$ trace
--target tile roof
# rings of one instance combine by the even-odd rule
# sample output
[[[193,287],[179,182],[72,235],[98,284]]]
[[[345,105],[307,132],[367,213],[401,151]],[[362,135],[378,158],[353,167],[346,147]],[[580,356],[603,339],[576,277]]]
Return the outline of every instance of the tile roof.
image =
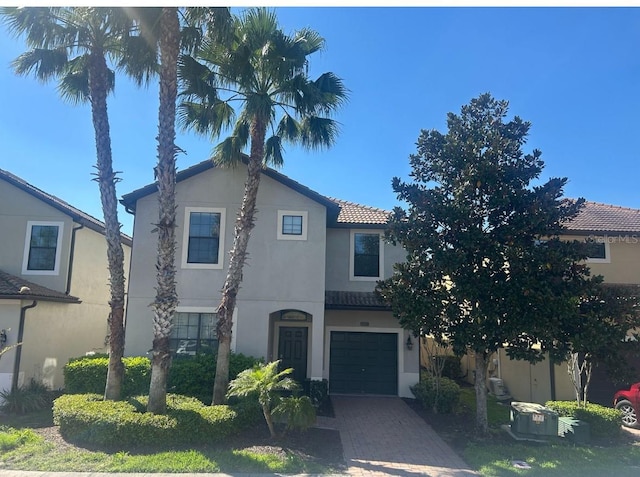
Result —
[[[390,212],[385,210],[342,200],[333,198],[328,198],[339,206],[340,210],[337,221],[338,223],[347,224],[386,225]]]
[[[80,300],[76,297],[42,286],[0,270],[0,299],[38,300],[47,301],[67,302],[72,303],[80,303]]]
[[[44,202],[73,218],[73,220],[85,226],[102,234],[105,234],[105,226],[103,222],[60,199],[34,186],[15,175],[5,170],[0,169],[0,178],[40,200]],[[124,233],[121,234],[123,242],[130,246],[132,243],[132,238]]]
[[[567,223],[566,226],[570,231],[583,232],[611,232],[634,233],[640,233],[640,210],[588,201],[586,201],[584,206],[576,218]]]
[[[328,289],[325,293],[325,309],[367,309],[388,310],[391,308],[379,301],[373,292],[332,291]]]

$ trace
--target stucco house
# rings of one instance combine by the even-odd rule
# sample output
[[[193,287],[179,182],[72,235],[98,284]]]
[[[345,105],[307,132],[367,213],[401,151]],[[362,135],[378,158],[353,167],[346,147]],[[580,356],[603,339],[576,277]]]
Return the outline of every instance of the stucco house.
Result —
[[[70,358],[83,355],[90,351],[104,351],[108,328],[107,324],[109,292],[104,223],[52,195],[47,193],[5,170],[0,169],[0,287],[0,346],[9,350],[0,356],[0,389],[7,390],[14,386],[19,386],[33,378],[53,389],[64,387],[62,368]],[[132,238],[122,235],[127,269]]]
[[[587,201],[579,215],[566,225],[568,229],[563,239],[588,241],[593,244],[587,263],[593,275],[602,275],[606,284],[632,286],[640,287],[640,210]],[[575,400],[575,394],[565,363],[553,366],[548,360],[532,365],[525,361],[510,360],[502,350],[493,356],[489,371],[492,376],[501,378],[515,400],[542,403],[548,400]],[[610,405],[616,386],[608,377],[604,368],[600,367],[594,369],[589,395],[590,401]],[[462,359],[463,370],[471,377],[473,366],[473,358],[469,356]],[[628,364],[633,366],[640,373],[640,357],[631,358]]]
[[[282,359],[285,365],[294,367],[296,380],[328,380],[331,393],[362,393],[411,396],[409,387],[418,381],[419,365],[418,348],[386,307],[377,302],[373,293],[376,281],[392,274],[393,264],[404,259],[403,249],[384,243],[383,238],[388,212],[326,197],[271,169],[264,169],[261,181],[256,222],[251,237],[234,319],[232,350],[270,360]],[[229,262],[228,253],[232,245],[234,224],[242,198],[246,167],[220,168],[207,160],[177,173],[177,285],[179,301],[171,342],[175,354],[190,354],[215,346],[216,311]],[[154,300],[156,239],[153,225],[157,220],[157,187],[152,184],[123,196],[122,203],[135,217],[127,309],[126,355],[143,355],[152,347],[152,312],[148,305]]]

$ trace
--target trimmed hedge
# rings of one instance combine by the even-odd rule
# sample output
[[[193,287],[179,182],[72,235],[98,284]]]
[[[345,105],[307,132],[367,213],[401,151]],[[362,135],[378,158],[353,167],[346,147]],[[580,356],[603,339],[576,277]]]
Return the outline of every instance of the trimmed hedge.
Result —
[[[144,396],[133,398],[128,401],[104,401],[101,395],[95,394],[62,395],[54,402],[53,411],[54,423],[60,426],[60,434],[67,439],[112,449],[127,449],[149,445],[175,446],[205,442],[209,443],[220,441],[244,428],[257,422],[260,415],[256,406],[243,402],[241,406],[207,406],[193,398],[172,394],[167,394],[167,415],[160,415],[144,412],[148,398]]]
[[[107,355],[95,355],[77,358],[72,358],[64,368],[65,392],[72,394],[84,394],[88,393],[103,394],[105,389],[109,359]],[[132,396],[148,392],[150,383],[150,360],[145,357],[124,357],[123,361],[125,372],[122,391],[124,396]]]
[[[591,436],[598,438],[605,438],[616,437],[621,434],[621,412],[615,409],[588,402],[586,408],[581,406],[575,401],[546,401],[545,406],[557,412],[560,417],[571,417],[588,423]]]
[[[174,359],[169,372],[167,385],[168,391],[177,394],[194,397],[207,404],[211,403],[216,364],[216,356],[210,354]],[[71,394],[103,394],[106,382],[108,363],[108,356],[103,354],[71,359],[64,369],[65,385],[65,392]],[[123,396],[129,397],[148,393],[150,381],[150,360],[146,357],[124,357],[123,361],[125,368],[125,375],[123,385]],[[251,367],[262,360],[250,356],[232,353],[230,357],[230,380],[234,379],[242,371]]]
[[[452,413],[456,408],[460,400],[461,388],[455,381],[445,377],[441,377],[439,381],[439,392],[437,386],[437,381],[426,373],[422,373],[421,381],[410,388],[412,392],[425,408],[440,413]]]

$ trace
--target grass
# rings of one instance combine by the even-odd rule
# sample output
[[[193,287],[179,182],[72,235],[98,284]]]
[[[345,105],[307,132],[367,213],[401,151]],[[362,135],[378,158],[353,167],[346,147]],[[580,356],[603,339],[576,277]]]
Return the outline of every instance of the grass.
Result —
[[[578,446],[559,438],[551,440],[547,444],[513,440],[500,426],[510,422],[509,406],[499,404],[494,397],[488,395],[487,410],[490,433],[488,437],[478,437],[473,431],[476,410],[474,388],[464,387],[462,391],[458,413],[451,415],[440,415],[422,414],[425,419],[446,440],[455,447],[469,465],[485,477],[512,477],[516,476],[537,477],[599,477],[609,475],[620,477],[638,477],[640,473],[640,441],[633,441],[628,438],[616,439],[606,442],[593,442],[589,445]],[[513,466],[518,462],[525,462],[530,468],[526,469]]]
[[[242,473],[334,473],[340,464],[334,466],[302,451],[291,450],[281,441],[270,442],[264,447],[264,440],[254,447],[249,442],[242,441],[238,447],[205,446],[175,450],[146,449],[142,451],[112,452],[85,448],[66,443],[54,443],[44,439],[36,430],[51,426],[51,411],[21,415],[5,415],[0,419],[5,426],[0,426],[0,469],[49,471],[116,472],[147,472],[186,473],[209,472]],[[262,434],[254,430],[253,434]]]

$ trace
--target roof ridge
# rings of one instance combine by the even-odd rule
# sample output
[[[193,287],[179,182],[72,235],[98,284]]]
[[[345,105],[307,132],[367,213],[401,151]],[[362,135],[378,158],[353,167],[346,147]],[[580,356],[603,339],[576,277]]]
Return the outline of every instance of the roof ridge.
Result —
[[[626,206],[622,206],[613,204],[608,204],[600,202],[587,200],[585,198],[585,204],[589,204],[607,207],[608,208],[625,210],[632,211],[640,213],[640,209]]]
[[[0,168],[0,179],[5,178],[15,186],[22,188],[26,192],[30,192],[40,199],[48,202],[53,206],[64,212],[65,208],[67,213],[81,217],[93,223],[95,226],[100,228],[99,232],[104,234],[105,224],[103,221],[72,205],[66,201],[52,194],[45,191],[7,170]],[[130,242],[133,238],[122,232],[119,233]]]
[[[340,204],[344,204],[349,205],[361,207],[367,209],[374,211],[385,213],[392,213],[389,210],[373,206],[361,204],[356,202],[350,201],[329,196],[325,196],[330,200],[336,202]]]

